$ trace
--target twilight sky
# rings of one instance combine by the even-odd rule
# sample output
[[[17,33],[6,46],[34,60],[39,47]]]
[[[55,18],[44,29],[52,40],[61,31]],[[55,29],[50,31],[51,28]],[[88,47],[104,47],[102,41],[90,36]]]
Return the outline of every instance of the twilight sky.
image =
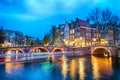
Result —
[[[28,35],[40,38],[42,38],[44,34],[48,32],[51,28],[51,25],[56,25],[57,27],[59,23],[60,24],[65,23],[65,21],[71,21],[71,19],[79,18],[85,20],[89,12],[93,9],[97,7],[99,7],[103,9],[105,8],[109,8],[113,13],[119,15],[120,11],[120,6],[119,8],[120,2],[120,0],[0,0],[0,26],[3,26],[4,29],[9,29],[22,31],[25,35]]]

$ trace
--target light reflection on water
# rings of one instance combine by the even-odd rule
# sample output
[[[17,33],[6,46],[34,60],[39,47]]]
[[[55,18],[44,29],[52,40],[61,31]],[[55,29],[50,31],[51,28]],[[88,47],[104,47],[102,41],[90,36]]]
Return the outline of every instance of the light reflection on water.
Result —
[[[91,60],[93,71],[92,70],[94,78],[98,78],[98,80],[101,76],[99,75],[112,76],[113,75],[112,62],[112,58],[100,58],[92,56]],[[102,71],[102,72],[101,73],[101,71]],[[106,75],[106,73],[107,73],[107,74]]]
[[[62,56],[63,63],[62,64],[62,70],[61,71],[63,75],[63,78],[66,79],[66,76],[69,69],[68,70],[68,66],[67,61],[65,56]]]
[[[85,65],[84,67],[85,59],[84,58],[80,58],[79,61],[79,74],[80,80],[83,80],[85,77]]]
[[[14,64],[8,63],[6,64],[5,65],[6,73],[11,74],[13,70],[21,70],[19,69],[24,67],[24,64],[20,63],[18,64]]]
[[[76,76],[76,68],[77,70],[76,60],[72,59],[74,60],[71,60],[70,65],[70,75],[72,79],[73,80],[75,80]]]
[[[82,57],[78,58],[67,58],[64,56],[62,56],[59,60],[54,57],[53,62],[49,62],[49,61],[44,62],[26,63],[7,63],[4,65],[0,65],[0,79],[5,80],[9,79],[10,78],[12,80],[22,80],[25,78],[22,76],[25,76],[27,80],[34,80],[32,79],[39,80],[72,80],[111,80],[111,78],[116,78],[113,80],[119,80],[115,74],[116,73],[116,68],[113,67],[115,63],[114,63],[112,58],[102,58],[91,56]],[[120,70],[117,68],[118,69],[117,71],[119,71]],[[119,73],[117,72],[119,75],[120,73],[120,71]],[[2,74],[3,72],[4,74],[4,75]],[[116,66],[118,67],[120,66]],[[10,77],[11,76],[13,77]]]

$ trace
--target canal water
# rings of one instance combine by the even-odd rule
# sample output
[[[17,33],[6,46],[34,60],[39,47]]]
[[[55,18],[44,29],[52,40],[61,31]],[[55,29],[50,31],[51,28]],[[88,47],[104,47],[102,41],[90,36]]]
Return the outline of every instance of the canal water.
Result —
[[[62,58],[57,59],[53,57],[52,60],[53,61],[44,61],[25,63],[11,63],[1,64],[0,67],[0,80],[120,80],[120,65],[119,60],[118,60],[114,58],[101,58],[93,56],[85,56],[77,58],[67,58],[64,56],[60,57]]]

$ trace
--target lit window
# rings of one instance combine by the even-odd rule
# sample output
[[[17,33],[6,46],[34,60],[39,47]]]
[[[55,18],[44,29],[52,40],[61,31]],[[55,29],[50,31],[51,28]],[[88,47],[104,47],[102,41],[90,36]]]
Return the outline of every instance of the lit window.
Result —
[[[62,32],[59,34],[63,35],[65,33]]]
[[[70,34],[74,34],[74,29],[72,29],[71,31],[70,29]]]

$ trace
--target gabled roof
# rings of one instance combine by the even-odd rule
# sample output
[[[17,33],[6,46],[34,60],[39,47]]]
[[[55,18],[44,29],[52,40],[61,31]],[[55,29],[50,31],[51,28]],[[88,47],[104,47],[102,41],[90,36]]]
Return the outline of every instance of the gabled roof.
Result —
[[[88,21],[81,20],[79,19],[78,21],[80,26],[88,27],[89,25]]]

